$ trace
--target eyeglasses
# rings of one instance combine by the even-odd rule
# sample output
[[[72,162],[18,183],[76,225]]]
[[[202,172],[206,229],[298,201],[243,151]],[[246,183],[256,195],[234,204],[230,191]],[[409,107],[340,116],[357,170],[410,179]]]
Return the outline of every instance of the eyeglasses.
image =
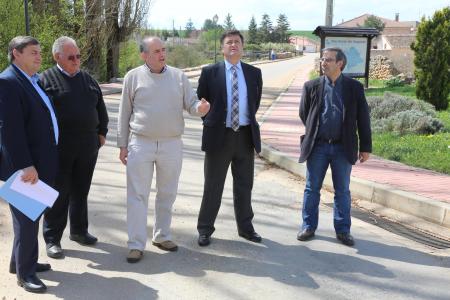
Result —
[[[79,54],[75,55],[71,55],[67,56],[67,59],[73,61],[77,60],[75,59],[79,60],[81,59],[81,55]]]
[[[320,62],[325,62],[329,63],[335,61],[336,61],[336,59],[330,58],[326,58],[322,57],[321,59],[320,57]]]

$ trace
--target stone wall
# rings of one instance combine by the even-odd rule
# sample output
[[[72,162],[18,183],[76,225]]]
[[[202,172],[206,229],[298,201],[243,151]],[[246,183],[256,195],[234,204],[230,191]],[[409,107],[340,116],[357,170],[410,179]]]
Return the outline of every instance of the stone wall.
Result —
[[[406,75],[406,77],[414,77],[414,53],[412,50],[405,48],[395,48],[391,50],[385,50],[371,49],[371,57],[375,57],[377,55],[382,55],[388,58],[394,63],[394,67],[397,71]]]

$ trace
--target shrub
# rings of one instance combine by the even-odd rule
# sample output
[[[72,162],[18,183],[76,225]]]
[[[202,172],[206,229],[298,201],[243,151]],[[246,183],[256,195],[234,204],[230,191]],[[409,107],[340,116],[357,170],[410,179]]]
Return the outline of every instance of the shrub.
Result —
[[[435,118],[436,114],[434,108],[431,104],[392,93],[386,92],[383,97],[379,96],[372,96],[367,99],[371,113],[372,131],[376,133],[389,132],[401,135],[412,133],[415,134],[429,134],[436,133],[445,127],[439,119]]]
[[[394,76],[389,79],[385,81],[385,86],[391,88],[391,87],[395,87],[404,86],[405,84],[405,83],[401,78],[397,76]]]

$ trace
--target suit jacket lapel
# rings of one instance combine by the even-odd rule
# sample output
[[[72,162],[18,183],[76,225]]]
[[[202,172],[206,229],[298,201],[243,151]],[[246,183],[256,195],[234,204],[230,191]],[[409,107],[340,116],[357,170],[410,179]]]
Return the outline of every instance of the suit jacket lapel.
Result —
[[[325,81],[325,75],[323,75],[322,77],[321,75],[320,81],[318,93],[319,99],[318,98],[319,104],[319,108],[321,108],[323,104],[323,96]]]
[[[11,65],[11,69],[12,71],[16,76],[20,82],[24,87],[26,91],[32,93],[34,97],[32,98],[40,100],[38,100],[41,106],[42,105],[45,109],[49,109],[48,108],[44,102],[44,101],[35,88],[31,83],[28,78],[25,77],[19,69],[13,65]],[[54,108],[53,103],[52,104],[52,108]]]
[[[217,80],[219,88],[221,91],[221,95],[222,101],[226,107],[227,101],[227,92],[226,79],[225,74],[226,76],[225,68],[225,64],[226,63],[222,62],[218,64],[217,73]]]

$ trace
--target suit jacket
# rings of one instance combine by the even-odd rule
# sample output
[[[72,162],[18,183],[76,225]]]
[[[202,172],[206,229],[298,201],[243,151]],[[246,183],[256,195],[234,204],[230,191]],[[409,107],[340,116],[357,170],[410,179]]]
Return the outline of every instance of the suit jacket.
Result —
[[[372,145],[369,108],[364,94],[364,90],[361,83],[349,77],[343,75],[343,108],[342,143],[344,147],[347,159],[351,164],[355,164],[358,158],[358,143],[360,152],[372,152]],[[305,126],[305,134],[301,136],[301,150],[299,162],[306,161],[312,150],[317,136],[319,124],[321,108],[323,104],[323,93],[325,82],[325,76],[306,82],[304,86],[300,105],[299,114],[300,118]]]
[[[21,72],[17,67],[11,65],[0,74],[0,180],[5,180],[9,177],[16,171],[30,166],[34,166],[38,173],[39,179],[51,184],[55,178],[57,159],[57,149],[50,112],[40,96],[30,82]]]
[[[202,151],[215,151],[222,148],[226,127],[227,103],[227,94],[225,72],[225,62],[220,62],[215,64],[204,67],[201,73],[197,90],[198,99],[205,98],[210,104],[210,110],[207,115],[203,117]],[[258,154],[261,150],[261,146],[259,125],[256,120],[256,113],[259,107],[262,93],[262,75],[260,69],[245,63],[241,62],[241,64],[247,88],[248,107],[253,145]]]

